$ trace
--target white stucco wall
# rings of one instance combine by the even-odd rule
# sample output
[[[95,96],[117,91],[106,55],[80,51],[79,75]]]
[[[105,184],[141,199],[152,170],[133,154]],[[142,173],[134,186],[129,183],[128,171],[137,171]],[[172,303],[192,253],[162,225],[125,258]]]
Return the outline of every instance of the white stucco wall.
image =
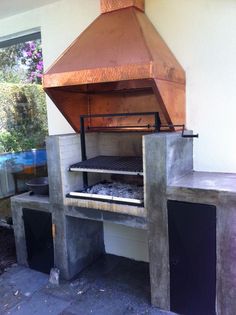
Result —
[[[236,136],[236,87],[236,0],[146,0],[146,12],[150,19],[185,69],[187,77],[187,126],[200,134],[200,138],[194,142],[194,170],[229,172],[236,172],[236,146],[234,137]],[[45,67],[47,68],[63,51],[92,21],[99,13],[99,0],[62,0],[50,5],[15,16],[0,21],[0,37],[36,27],[41,27]],[[143,231],[133,230],[105,223],[105,237],[107,251],[147,261],[147,247],[146,236]],[[73,131],[54,105],[48,99],[48,118],[50,134],[69,133]]]
[[[187,79],[187,126],[199,133],[200,137],[194,144],[194,170],[229,172],[236,172],[236,147],[234,138],[236,134],[236,125],[234,121],[236,114],[236,35],[236,0],[147,0],[146,13],[174,53],[186,71]]]

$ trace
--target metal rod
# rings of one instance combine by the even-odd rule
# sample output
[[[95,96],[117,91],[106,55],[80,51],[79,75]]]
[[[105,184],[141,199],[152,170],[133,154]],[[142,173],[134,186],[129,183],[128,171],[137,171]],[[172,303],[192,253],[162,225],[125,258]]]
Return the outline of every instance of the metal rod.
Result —
[[[155,123],[154,127],[155,125],[155,130],[159,132],[161,127],[161,122],[159,114],[159,112],[155,112],[154,115],[155,121]]]
[[[117,129],[134,128],[155,128],[156,130],[156,125],[152,125],[148,124],[149,125],[141,125],[143,126],[137,125],[131,125],[133,126],[128,125],[124,126],[126,125],[118,126],[108,126],[104,127],[100,126],[91,126],[93,127],[89,126],[88,125],[87,130],[96,129]]]
[[[127,113],[111,114],[99,114],[89,115],[91,114],[86,115],[82,115],[79,117],[87,118],[91,118],[108,117],[115,117],[132,116],[153,116],[158,112],[137,112],[133,113]]]
[[[182,128],[186,126],[182,124],[167,124],[165,125],[161,125],[161,127],[165,128],[166,127],[171,128],[178,127],[182,127]]]
[[[82,161],[88,160],[87,159],[86,155],[86,151],[85,134],[84,121],[84,117],[82,116],[80,116],[80,133],[81,149],[81,155]],[[88,186],[88,176],[87,172],[83,172],[83,186],[86,187]]]

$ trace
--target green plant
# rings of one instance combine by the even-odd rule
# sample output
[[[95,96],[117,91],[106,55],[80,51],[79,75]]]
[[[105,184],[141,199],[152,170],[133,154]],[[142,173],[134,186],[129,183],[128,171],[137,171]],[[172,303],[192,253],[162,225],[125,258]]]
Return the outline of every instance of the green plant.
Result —
[[[33,84],[0,84],[0,152],[20,151],[43,146],[45,138],[47,134],[47,120],[45,95],[41,85]]]
[[[11,133],[7,131],[4,131],[0,133],[0,152],[4,152],[19,151],[21,149],[19,144],[18,143],[18,139],[14,137]]]

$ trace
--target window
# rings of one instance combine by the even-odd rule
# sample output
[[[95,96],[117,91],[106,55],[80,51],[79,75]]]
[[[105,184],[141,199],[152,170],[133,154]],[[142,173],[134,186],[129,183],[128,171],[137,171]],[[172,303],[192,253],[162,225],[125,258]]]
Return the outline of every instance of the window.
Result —
[[[45,138],[48,132],[47,125],[46,104],[45,95],[41,85],[43,70],[43,61],[40,32],[23,36],[0,42],[0,220],[2,212],[6,216],[6,209],[2,210],[1,199],[6,198],[16,193],[26,190],[25,182],[31,178],[46,175],[46,163]]]

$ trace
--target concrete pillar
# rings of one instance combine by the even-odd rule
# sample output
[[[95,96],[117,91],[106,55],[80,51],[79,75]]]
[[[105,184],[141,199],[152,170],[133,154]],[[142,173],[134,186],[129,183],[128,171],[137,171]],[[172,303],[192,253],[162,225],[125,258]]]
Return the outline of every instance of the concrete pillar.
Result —
[[[55,232],[54,239],[54,264],[60,271],[63,278],[69,280],[90,264],[105,252],[103,236],[103,223],[84,219],[74,218],[66,215],[67,207],[64,202],[68,189],[74,189],[81,184],[81,174],[69,174],[68,169],[69,165],[78,162],[80,159],[79,135],[71,135],[51,136],[47,138],[48,176],[49,176],[50,202],[50,209]]]
[[[144,171],[145,206],[147,210],[148,220],[148,236],[150,271],[151,295],[151,300],[153,305],[166,310],[170,310],[170,290],[169,267],[169,251],[168,228],[167,205],[167,185],[171,182],[193,170],[192,151],[192,139],[181,137],[181,133],[157,133],[150,135],[144,136],[143,143]]]

